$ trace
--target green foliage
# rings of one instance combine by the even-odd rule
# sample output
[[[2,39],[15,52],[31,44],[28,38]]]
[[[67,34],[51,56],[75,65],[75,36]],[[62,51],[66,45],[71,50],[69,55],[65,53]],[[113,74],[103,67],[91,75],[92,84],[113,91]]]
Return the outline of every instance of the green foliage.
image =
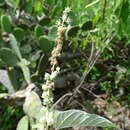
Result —
[[[13,51],[10,49],[6,48],[2,48],[0,51],[0,58],[5,62],[7,66],[17,66],[18,65],[20,61]]]
[[[50,30],[49,29],[48,38],[50,41],[55,41],[57,37],[57,27],[56,26],[52,26]]]
[[[21,108],[20,107],[16,107],[8,106],[2,104],[1,107],[2,105],[0,115],[1,115],[0,122],[1,125],[2,123],[1,128],[1,129],[6,130],[16,129],[16,125],[14,125],[18,122],[19,118],[21,118],[23,114],[23,112]],[[1,87],[0,89],[1,91]],[[11,120],[12,119],[14,120]]]
[[[18,124],[17,129],[15,130],[28,130],[29,126],[29,121],[28,116],[23,116],[25,117],[22,117]]]
[[[18,0],[5,0],[5,1],[10,7],[15,8],[17,7],[20,1]]]
[[[40,36],[39,39],[39,45],[42,50],[44,53],[48,53],[52,50],[53,44],[50,40],[49,42],[49,39],[45,36]]]
[[[93,26],[93,22],[92,21],[88,21],[86,22],[82,25],[81,29],[85,31],[91,30]]]
[[[30,117],[33,118],[37,118],[38,114],[39,113],[42,106],[41,101],[39,97],[35,92],[31,92],[26,98],[25,102],[23,106],[23,109],[26,114]]]
[[[66,35],[67,39],[69,37],[76,37],[79,30],[80,29],[79,26],[72,26],[71,28],[66,31]]]
[[[14,93],[15,89],[12,82],[13,82],[13,81],[13,79],[9,77],[11,76],[9,75],[7,70],[2,70],[1,68],[0,73],[0,77],[3,77],[1,78],[0,79],[0,83],[7,89],[4,89],[4,90],[3,92],[7,92],[5,90],[7,90],[8,90],[9,95],[10,94]],[[2,87],[1,90],[3,90],[2,88],[4,87]],[[10,79],[11,79],[12,79],[11,81]],[[0,87],[1,87],[1,86],[0,85]]]
[[[13,33],[19,42],[20,42],[25,38],[26,32],[21,28],[17,27],[14,29],[14,33]]]
[[[77,110],[69,110],[67,111],[59,112],[59,113],[56,118],[55,123],[55,128],[57,129],[61,129],[70,127],[79,126],[94,126],[109,127],[115,127],[110,121],[100,116],[93,114],[89,114],[83,111]]]
[[[42,27],[40,25],[36,25],[34,32],[35,30],[35,36],[38,38],[42,35],[44,34]]]
[[[1,27],[3,32],[11,32],[12,30],[11,20],[10,20],[9,16],[3,15],[1,17]]]
[[[129,68],[130,64],[128,60],[129,54],[127,54],[127,58],[121,55],[120,47],[115,43],[118,42],[126,49],[122,50],[125,52],[129,51],[130,31],[129,32],[130,24],[130,2],[127,0],[101,0],[103,1],[94,0],[90,1],[78,0],[25,0],[22,1],[18,0],[0,0],[0,81],[3,85],[0,91],[0,97],[4,98],[5,93],[14,93],[15,90],[20,90],[32,82],[36,84],[39,90],[44,81],[43,79],[45,72],[50,72],[49,58],[53,49],[56,45],[58,28],[57,21],[63,19],[62,15],[65,8],[70,7],[72,11],[68,15],[69,19],[65,20],[65,25],[70,25],[64,33],[62,45],[63,47],[60,59],[58,59],[58,64],[62,70],[79,68],[79,72],[75,71],[81,76],[85,70],[85,66],[91,67],[93,62],[98,56],[98,51],[103,51],[105,46],[108,49],[105,51],[99,61],[97,62],[96,67],[92,67],[92,70],[85,81],[91,82],[95,81],[99,82],[96,89],[98,94],[104,92],[121,99],[125,97],[125,101],[130,100],[130,96],[128,93],[130,90],[128,86],[130,77]],[[41,102],[37,94],[32,93],[33,103],[28,105],[35,105],[30,108],[24,106],[24,112],[29,115],[31,111],[31,117],[35,117],[40,109]],[[104,119],[108,124],[112,124],[109,121],[96,115],[92,115],[79,111],[69,111],[61,112],[58,118],[65,118],[68,113],[73,120],[80,116],[83,117],[89,116],[93,118],[97,118]],[[57,129],[74,126],[77,122],[80,125],[86,125],[87,123],[82,124],[77,120],[70,121],[68,117],[60,127],[58,122],[56,126]],[[11,129],[11,124],[6,128],[5,124],[7,124],[15,110],[15,108],[9,110],[6,107],[5,112],[7,111],[9,115],[4,114],[3,118],[7,117],[6,123],[4,124],[2,129]],[[23,117],[18,126],[18,130],[27,129],[27,117]],[[114,71],[106,72],[106,76],[102,71],[106,71],[109,65],[111,66],[115,66]],[[113,41],[108,45],[106,41],[111,39],[112,36]],[[106,79],[102,81],[99,80],[103,74]],[[106,123],[100,124],[96,119],[98,126],[104,126]],[[27,105],[30,97],[25,102]],[[3,36],[3,32],[8,33]],[[21,125],[25,121],[25,126]],[[120,92],[123,88],[124,93]],[[76,56],[80,54],[80,58]],[[102,60],[102,64],[98,63]],[[20,118],[19,114],[15,114]],[[91,120],[93,124],[96,123]]]
[[[19,49],[18,44],[15,38],[11,33],[9,36],[10,44],[14,53],[18,56],[19,59],[22,59],[22,56]]]
[[[44,26],[49,24],[50,22],[50,18],[48,17],[42,17],[41,19],[40,17],[39,24],[42,26]]]

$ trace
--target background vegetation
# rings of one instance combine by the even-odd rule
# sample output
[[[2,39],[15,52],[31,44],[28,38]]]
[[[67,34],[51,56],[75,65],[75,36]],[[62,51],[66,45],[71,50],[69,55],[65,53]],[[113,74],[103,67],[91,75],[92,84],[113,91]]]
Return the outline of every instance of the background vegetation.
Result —
[[[57,58],[61,71],[56,82],[56,88],[54,92],[55,101],[67,93],[74,92],[82,79],[84,80],[79,92],[70,104],[65,99],[59,104],[57,109],[65,110],[70,108],[81,109],[93,113],[97,113],[108,118],[125,130],[130,129],[130,114],[129,110],[130,104],[130,60],[129,62],[130,54],[130,8],[128,0],[60,0],[0,0],[0,84],[0,97],[3,98],[3,94],[7,93],[11,94],[16,92],[16,91],[24,89],[30,80],[37,85],[37,91],[41,96],[41,86],[44,82],[44,76],[45,72],[49,73],[51,68],[49,59],[52,50],[55,45],[55,41],[57,36],[57,25],[59,20],[63,19],[62,15],[65,8],[70,6],[71,10],[68,21],[65,21],[69,27],[64,35],[62,52],[61,56]],[[6,98],[0,100],[0,130],[15,130],[19,119],[24,115],[21,105],[23,103],[23,99],[19,102],[17,98],[14,100]],[[9,43],[9,34],[11,34],[13,43],[14,42],[13,35],[16,39],[20,53],[12,49],[12,47]],[[24,60],[21,61],[21,56]],[[108,130],[107,128],[103,130]],[[93,111],[91,108],[92,105]]]

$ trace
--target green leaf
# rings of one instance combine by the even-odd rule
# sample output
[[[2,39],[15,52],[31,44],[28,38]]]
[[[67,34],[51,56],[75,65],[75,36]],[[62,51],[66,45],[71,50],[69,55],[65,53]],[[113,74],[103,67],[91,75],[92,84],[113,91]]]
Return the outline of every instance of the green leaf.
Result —
[[[38,50],[40,51],[35,52],[34,54],[30,55],[29,59],[31,60],[29,61],[33,61],[36,62],[40,57],[42,51]]]
[[[46,3],[47,1],[48,5],[54,5],[55,3],[55,1],[53,0],[47,0]]]
[[[88,21],[84,23],[81,27],[82,30],[87,31],[92,29],[93,25],[92,21]]]
[[[8,89],[8,93],[11,94],[15,92],[15,91],[10,80],[7,70],[0,69],[0,83],[1,83]]]
[[[9,34],[10,44],[14,52],[18,57],[19,59],[23,59],[22,58],[19,48],[18,44],[14,36],[15,35]]]
[[[17,66],[20,61],[14,52],[10,49],[6,48],[2,48],[1,50],[0,48],[0,57],[2,60],[3,62],[4,60],[4,64],[5,62],[7,66]]]
[[[53,43],[49,41],[47,37],[45,36],[40,36],[39,39],[39,45],[41,49],[42,49],[44,53],[49,53],[51,50],[53,46]]]
[[[5,5],[5,1],[4,0],[0,0],[0,7],[4,6]]]
[[[118,0],[115,2],[114,11],[117,16],[121,15],[120,14],[120,11],[122,7],[123,0]]]
[[[42,26],[48,25],[50,22],[50,18],[46,16],[42,17],[39,21],[39,24]]]
[[[35,1],[34,6],[35,11],[37,12],[42,11],[42,3],[39,1]]]
[[[19,62],[19,65],[21,68],[25,79],[28,84],[32,82],[31,81],[30,71],[28,67],[27,68],[28,62],[26,59],[22,59],[21,62],[20,64]]]
[[[67,30],[66,33],[66,37],[68,40],[68,37],[75,37],[77,34],[80,28],[79,26],[73,26]]]
[[[62,0],[62,7],[65,8],[67,7],[67,2],[69,1],[65,0]]]
[[[5,98],[9,95],[6,93],[0,93],[0,99]]]
[[[14,30],[14,34],[16,38],[19,42],[23,40],[25,36],[26,35],[24,30],[22,28],[16,27]]]
[[[17,69],[12,69],[8,70],[8,75],[10,80],[12,84],[14,89],[17,90],[18,90],[20,86],[19,82],[18,78],[19,80],[19,75],[18,71],[15,70]]]
[[[7,4],[11,7],[13,7],[13,8],[17,6],[18,2],[19,1],[13,0],[5,0]]]
[[[49,64],[49,56],[48,55],[44,55],[40,58],[40,62],[38,64],[38,71],[37,69],[38,73],[42,74],[43,73],[44,73],[47,68],[48,68]]]
[[[56,26],[52,26],[50,30],[49,29],[48,39],[51,41],[55,41],[57,37],[57,27]]]
[[[41,101],[38,95],[36,94],[38,93],[36,93],[33,91],[29,93],[26,97],[25,102],[23,106],[23,109],[26,114],[30,117],[35,118],[37,118],[38,114],[40,111],[40,110],[42,107]]]
[[[20,3],[20,0],[16,0],[15,4],[16,2],[16,7],[18,7]]]
[[[21,53],[24,54],[29,54],[30,53],[32,49],[31,45],[27,44],[26,44],[20,48]]]
[[[22,117],[17,126],[17,129],[15,130],[28,130],[29,128],[29,120],[28,116],[23,116],[25,117]]]
[[[30,13],[31,14],[33,9],[34,1],[35,0],[27,0],[26,3],[26,7],[25,8],[26,12]]]
[[[121,17],[123,22],[125,22],[127,19],[129,15],[129,4],[128,0],[123,1],[125,2],[121,2],[123,3],[121,11],[120,16]]]
[[[4,32],[8,32],[9,34],[12,30],[12,26],[11,19],[10,20],[9,16],[3,15],[1,17],[1,25],[3,33]]]
[[[99,11],[95,16],[93,19],[93,25],[96,25],[98,23],[102,16],[102,12]]]
[[[10,43],[13,50],[20,60],[21,62],[20,61],[19,65],[21,68],[23,72],[24,77],[28,84],[29,83],[31,82],[31,79],[30,76],[31,78],[29,68],[27,66],[28,62],[27,64],[28,60],[27,62],[26,59],[22,59],[22,56],[19,49],[18,44],[15,38],[12,34],[9,35],[10,41]]]
[[[34,28],[35,36],[38,38],[42,35],[44,34],[43,31],[42,27],[40,25],[36,25],[35,30]]]
[[[100,116],[93,114],[89,114],[83,111],[77,110],[69,110],[67,111],[59,112],[59,113],[56,118],[55,121],[55,128],[58,129],[66,128],[70,127],[79,126],[90,126],[105,127],[115,127],[115,125],[113,123],[106,119]]]

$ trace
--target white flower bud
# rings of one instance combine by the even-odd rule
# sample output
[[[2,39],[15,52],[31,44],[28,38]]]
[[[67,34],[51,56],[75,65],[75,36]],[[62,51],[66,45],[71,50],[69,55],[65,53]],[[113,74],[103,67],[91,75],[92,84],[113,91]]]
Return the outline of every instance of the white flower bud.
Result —
[[[48,98],[48,91],[47,93],[46,91],[42,93],[42,98],[44,98],[44,99]]]
[[[72,10],[70,9],[72,8],[69,7],[65,8],[66,9],[62,12],[67,13],[68,13]]]
[[[60,71],[60,67],[57,67],[56,70],[58,73]]]
[[[51,103],[49,101],[48,98],[45,98],[43,103],[45,106]]]
[[[44,85],[43,83],[42,88],[44,91],[48,90],[48,87],[45,83]]]
[[[50,78],[50,74],[49,73],[45,73],[45,80],[49,80]]]
[[[56,77],[58,73],[56,72],[58,71],[55,71],[51,74],[50,79],[53,80],[56,78]]]
[[[67,17],[67,15],[65,14],[63,14],[62,19],[64,21],[66,21]]]
[[[57,26],[60,26],[61,22],[60,18],[56,23]]]
[[[67,18],[66,22],[69,24],[73,23],[71,22],[73,21],[69,18]]]

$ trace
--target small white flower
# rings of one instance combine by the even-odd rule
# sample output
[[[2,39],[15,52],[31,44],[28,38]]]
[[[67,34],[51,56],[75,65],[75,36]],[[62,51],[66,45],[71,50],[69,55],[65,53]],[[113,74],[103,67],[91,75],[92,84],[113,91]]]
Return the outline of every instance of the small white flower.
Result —
[[[71,22],[73,21],[69,18],[67,18],[66,22],[69,24],[73,23]]]
[[[45,84],[43,84],[42,87],[43,90],[45,91],[49,89],[49,87]]]
[[[57,67],[56,70],[58,73],[60,71],[60,67]]]
[[[57,26],[60,26],[61,24],[61,20],[59,19],[56,23]]]
[[[66,7],[64,11],[64,13],[68,13],[72,10],[71,9],[70,7]]]
[[[47,87],[50,89],[52,89],[54,86],[54,82],[53,82],[50,84],[51,85]]]
[[[62,19],[64,21],[66,21],[67,17],[67,15],[65,14],[63,14]]]
[[[49,73],[45,73],[45,80],[49,80],[50,78],[50,74]]]
[[[61,32],[62,29],[63,31],[63,26],[59,26],[57,31],[60,32]]]
[[[44,103],[45,107],[46,105],[50,104],[50,103],[49,99],[44,99],[43,105]]]
[[[15,17],[18,18],[19,18],[20,14],[20,11],[18,10],[16,10],[16,14]]]
[[[56,72],[58,71],[55,71],[51,74],[50,79],[53,80],[56,78],[56,77],[58,73]]]
[[[48,91],[47,93],[46,91],[42,93],[42,98],[44,98],[44,100],[48,98]]]

